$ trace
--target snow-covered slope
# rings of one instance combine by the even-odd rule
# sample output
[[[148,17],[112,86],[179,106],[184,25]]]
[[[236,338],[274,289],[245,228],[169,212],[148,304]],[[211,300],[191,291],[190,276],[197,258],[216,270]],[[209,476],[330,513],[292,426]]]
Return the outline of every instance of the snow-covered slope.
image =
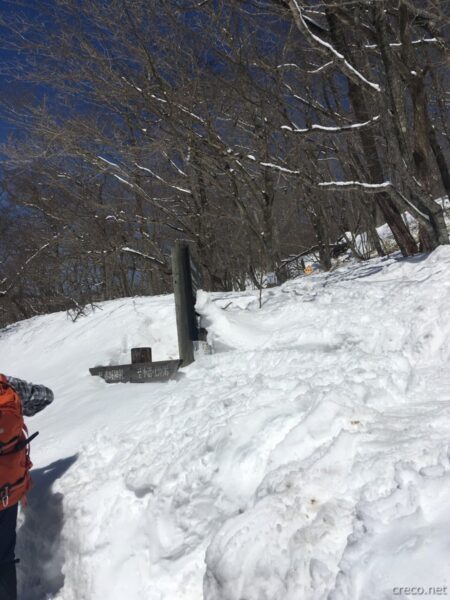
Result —
[[[201,294],[197,302],[216,352],[183,370],[175,382],[148,384],[107,384],[87,373],[90,365],[127,362],[132,346],[151,345],[156,359],[177,356],[173,296],[121,300],[105,304],[89,316],[73,323],[62,313],[28,320],[1,332],[0,371],[53,386],[57,396],[53,406],[29,420],[29,429],[42,431],[33,445],[36,486],[20,528],[18,551],[21,557],[21,600],[123,600],[377,600],[397,597],[396,586],[450,586],[450,342],[450,248],[440,248],[432,254],[411,259],[378,259],[290,282],[264,293],[262,310],[254,294]]]

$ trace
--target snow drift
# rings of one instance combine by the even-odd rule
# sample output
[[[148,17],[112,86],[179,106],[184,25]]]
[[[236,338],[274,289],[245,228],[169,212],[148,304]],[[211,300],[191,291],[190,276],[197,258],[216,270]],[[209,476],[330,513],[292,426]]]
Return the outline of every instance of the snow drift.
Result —
[[[87,373],[90,366],[127,362],[131,346],[151,345],[156,360],[177,357],[173,296],[107,302],[89,316],[73,323],[62,313],[32,319],[7,328],[1,333],[0,366],[6,373],[53,386],[57,399],[47,410],[28,421],[29,429],[42,431],[33,446],[36,485],[20,523],[18,552],[21,557],[21,600],[99,600],[202,600],[377,600],[397,597],[395,589],[404,586],[437,587],[450,585],[448,568],[450,513],[450,319],[450,248],[440,248],[427,257],[378,259],[295,280],[265,292],[261,310],[255,293],[199,294],[198,306],[215,352],[181,371],[177,380],[166,383],[109,385]]]

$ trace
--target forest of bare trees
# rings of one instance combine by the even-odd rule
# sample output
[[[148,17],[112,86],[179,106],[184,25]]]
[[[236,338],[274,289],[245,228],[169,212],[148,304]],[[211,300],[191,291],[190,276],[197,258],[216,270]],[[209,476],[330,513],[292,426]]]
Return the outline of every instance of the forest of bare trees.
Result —
[[[377,224],[388,223],[401,254],[408,256],[449,243],[442,205],[434,200],[449,193],[447,95],[449,4],[443,0],[96,0],[83,3],[72,0],[25,0],[8,3],[1,22],[3,53],[0,72],[4,82],[0,110],[10,132],[2,145],[0,244],[0,325],[51,310],[81,310],[87,304],[123,296],[171,292],[170,250],[175,239],[189,240],[203,272],[208,290],[243,289],[249,280],[257,281],[259,272],[277,271],[285,258],[316,247],[323,269],[330,269],[333,245],[347,232],[366,232],[375,253],[387,252],[376,231]],[[418,235],[413,235],[402,216],[406,210],[418,221]]]

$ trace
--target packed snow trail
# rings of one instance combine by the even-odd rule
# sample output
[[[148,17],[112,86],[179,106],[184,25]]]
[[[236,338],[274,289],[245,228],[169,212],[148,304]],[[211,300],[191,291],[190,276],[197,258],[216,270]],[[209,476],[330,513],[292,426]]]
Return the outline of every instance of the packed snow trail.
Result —
[[[107,302],[89,316],[73,323],[62,313],[28,320],[2,331],[0,349],[1,371],[54,386],[55,404],[29,421],[30,430],[42,431],[33,446],[36,486],[19,535],[19,553],[22,557],[21,600],[43,600],[47,595],[58,600],[202,600],[377,600],[400,597],[395,590],[403,586],[450,587],[450,453],[450,318],[450,248],[440,248],[430,255],[407,260],[379,259],[292,281],[265,292],[260,310],[256,293],[199,294],[198,305],[216,353],[182,370],[176,381],[160,384],[107,384],[87,373],[90,365],[128,362],[131,346],[153,346],[155,360],[177,357],[173,296]]]

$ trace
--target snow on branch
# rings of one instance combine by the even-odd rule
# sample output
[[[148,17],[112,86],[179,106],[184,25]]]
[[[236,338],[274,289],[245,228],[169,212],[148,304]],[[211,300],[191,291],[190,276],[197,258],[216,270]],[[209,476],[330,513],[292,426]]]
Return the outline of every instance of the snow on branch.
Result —
[[[186,194],[192,194],[191,190],[187,189],[171,184],[164,179],[148,168],[135,163],[135,166],[141,170],[148,172],[152,176],[166,185],[171,188]],[[101,156],[96,157],[111,167],[118,170],[123,175],[124,171],[118,164],[111,161]],[[130,187],[134,189],[135,188],[134,184],[129,181],[121,175],[113,172],[113,176],[121,182]],[[171,161],[170,161],[172,165],[176,167],[180,174],[187,176]]]
[[[127,185],[132,188],[134,188],[133,184],[128,181],[122,177],[117,174],[113,174],[113,176],[121,182]]]
[[[309,128],[302,129],[298,128],[294,128],[289,126],[282,126],[281,129],[296,133],[304,134],[318,131],[323,132],[342,132],[349,131],[366,127],[378,121],[381,117],[381,115],[378,115],[365,122],[352,124],[351,125],[337,126],[329,127],[331,126],[325,126],[318,124],[314,124]]]
[[[178,173],[184,177],[188,177],[188,175],[183,171],[178,166],[169,156],[167,153],[167,152],[164,151],[162,152],[164,156],[168,161],[174,168]]]
[[[162,266],[166,266],[164,262],[157,258],[153,256],[148,255],[137,250],[127,247],[123,247],[119,250],[122,252],[132,254],[151,261],[156,263]]]
[[[276,69],[291,68],[296,68],[300,69],[302,68],[298,65],[294,63],[285,63],[283,64],[277,65]]]
[[[418,214],[429,221],[430,221],[430,217],[419,208],[416,204],[412,202],[393,185],[389,180],[381,183],[370,183],[354,181],[333,181],[331,182],[324,182],[317,184],[321,187],[333,190],[340,190],[344,189],[346,190],[363,189],[367,192],[377,193],[381,190],[388,190],[391,195],[394,195],[401,199],[413,212]]]
[[[157,96],[153,94],[150,94],[150,97],[161,103],[166,104],[168,104],[168,101]]]
[[[362,188],[368,191],[378,192],[383,189],[391,188],[392,184],[389,180],[381,183],[370,183],[355,181],[332,181],[330,182],[324,182],[317,184],[321,187],[325,187],[329,189],[360,189]]]
[[[430,217],[422,211],[394,186],[389,180],[378,184],[354,181],[334,181],[332,182],[324,182],[317,184],[321,187],[333,190],[340,190],[344,189],[346,190],[363,189],[369,193],[376,193],[382,190],[388,190],[391,194],[395,195],[411,208],[413,212],[418,214],[429,221],[430,221]]]
[[[260,166],[273,169],[279,172],[288,174],[293,175],[301,175],[300,171],[295,171],[273,163],[263,162],[258,162],[254,155],[247,155],[247,158],[253,161],[258,163]]]
[[[303,104],[311,107],[329,116],[329,112],[321,103],[316,100],[309,100],[298,95],[294,91],[290,85],[285,82],[283,84],[289,91],[291,93],[293,98],[297,100]],[[338,113],[333,113],[336,114]]]
[[[115,168],[120,169],[119,165],[118,164],[111,161],[99,155],[97,157],[98,159]]]
[[[334,64],[334,61],[328,61],[328,62],[314,70],[310,71],[306,71],[310,74],[316,74],[324,70],[330,66]]]
[[[296,171],[271,163],[264,162],[260,162],[259,164],[264,167],[270,168],[280,172],[292,175],[300,175],[301,173],[300,171]]]
[[[121,79],[127,83],[127,84],[135,89],[140,93],[144,92],[143,91],[142,88],[138,87],[137,85],[132,82],[128,81],[128,80],[126,77],[122,76]]]
[[[123,169],[118,164],[111,161],[99,155],[98,154],[97,158],[111,167],[118,170],[121,173],[123,173]],[[134,189],[134,185],[122,176],[117,174],[118,173],[113,173],[113,176],[121,182]]]
[[[203,118],[196,114],[192,112],[181,104],[177,103],[174,105],[177,107],[183,112],[204,125],[206,125],[206,121]]]
[[[434,37],[435,38],[422,38],[418,40],[414,40],[410,43],[413,45],[418,45],[426,43],[438,43],[439,41],[438,39]],[[378,44],[370,44],[363,46],[367,49],[374,49],[378,48]],[[403,44],[400,42],[394,42],[389,44],[390,47],[401,47]]]
[[[67,229],[67,225],[62,228],[62,231],[59,233],[54,235],[51,240],[47,242],[40,247],[36,250],[26,259],[18,270],[15,274],[15,279],[9,283],[6,289],[0,290],[0,297],[6,296],[16,285],[17,281],[24,272],[30,263],[36,258],[45,250],[51,246],[51,245],[59,240],[64,230]],[[7,283],[8,278],[4,278],[1,282],[1,286]]]
[[[138,183],[132,183],[130,182],[122,176],[116,173],[112,173],[113,176],[123,183],[129,186],[146,199],[146,200],[151,202],[168,217],[173,218],[173,213],[168,209],[164,205],[161,201],[161,198],[154,197],[150,197]],[[188,191],[169,184],[150,170],[142,166],[136,165],[139,168],[147,171],[167,185],[178,190],[188,193]],[[97,156],[97,158],[105,162],[110,166],[116,169],[121,173],[127,175],[121,167],[115,163],[103,158],[104,157]],[[181,219],[177,215],[176,220],[183,225],[182,231],[184,231],[184,224]],[[165,225],[178,231],[178,229],[167,224]],[[98,166],[96,162],[96,166]]]
[[[160,176],[155,173],[150,169],[146,167],[144,167],[136,163],[135,162],[135,166],[141,170],[145,171],[149,173],[158,180],[160,181],[171,188],[186,194],[192,194],[192,191],[188,189],[179,187],[169,183]]]
[[[397,196],[406,204],[412,209],[413,213],[416,213],[422,216],[422,217],[430,222],[430,217],[419,209],[416,205],[411,202],[407,197],[398,190],[394,188],[393,189],[394,191]]]
[[[374,83],[370,81],[350,63],[346,59],[343,55],[339,52],[330,44],[314,33],[313,33],[305,20],[300,6],[297,0],[289,0],[289,5],[298,29],[308,37],[313,42],[318,45],[325,52],[332,55],[336,63],[340,65],[347,76],[360,85],[362,83],[367,86],[378,92],[381,92],[381,88],[379,84]]]

